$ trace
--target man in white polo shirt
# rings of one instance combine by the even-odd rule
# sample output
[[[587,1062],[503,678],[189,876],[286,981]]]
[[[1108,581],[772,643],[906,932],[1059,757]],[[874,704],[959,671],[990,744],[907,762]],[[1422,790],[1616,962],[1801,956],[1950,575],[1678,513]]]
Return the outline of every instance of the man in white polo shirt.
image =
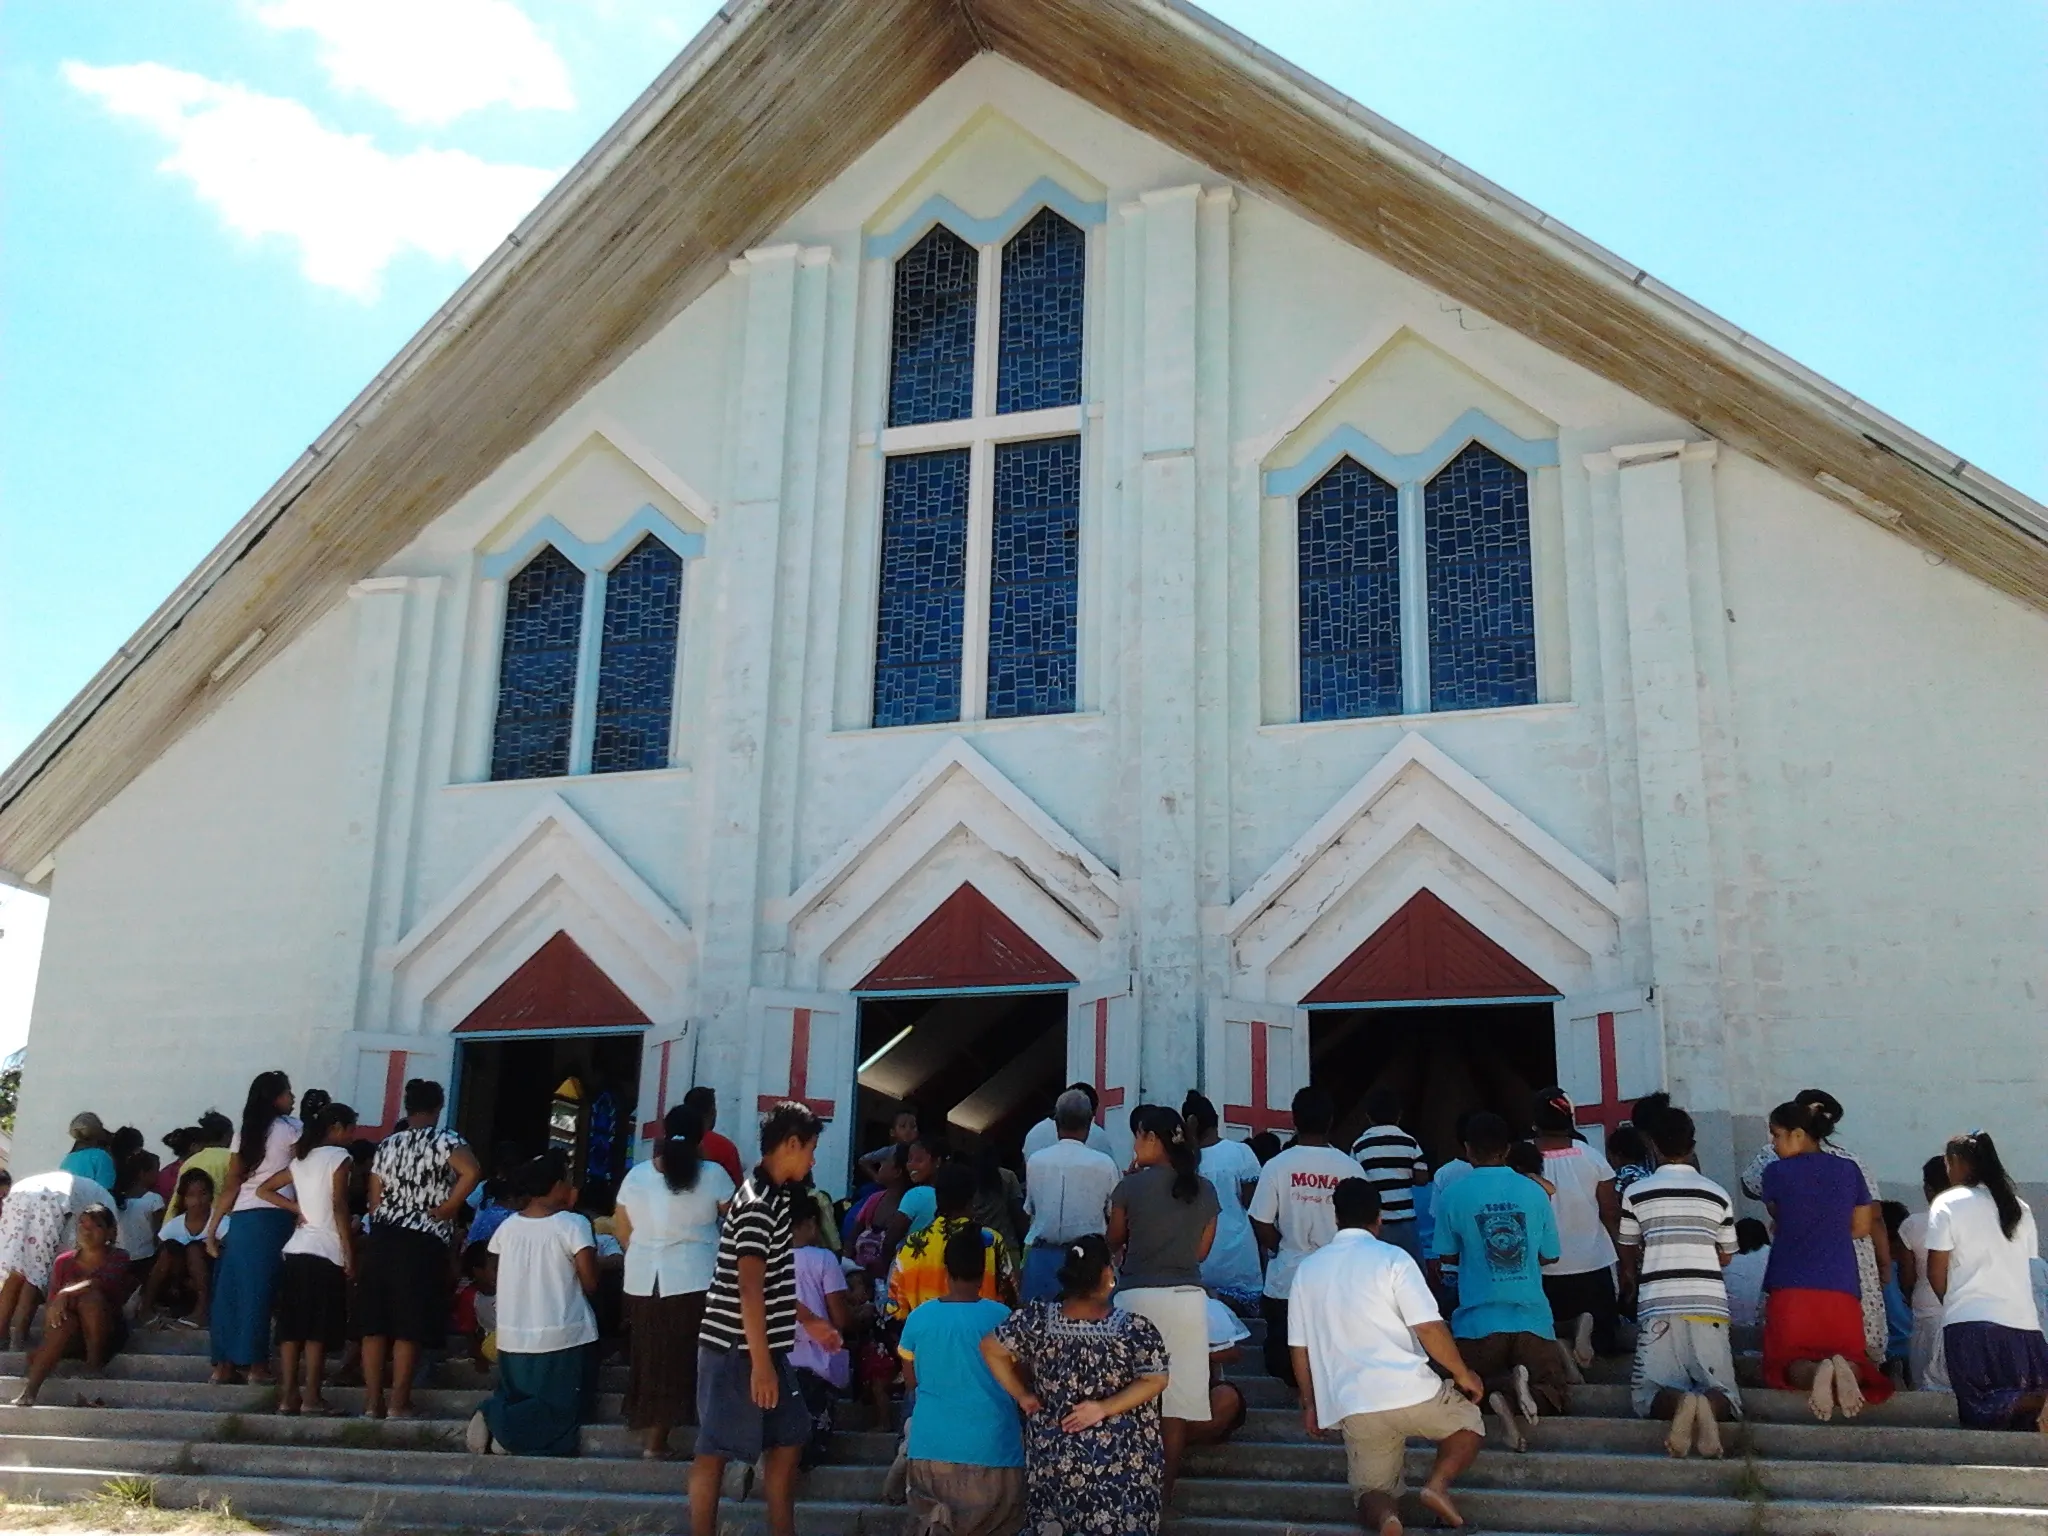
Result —
[[[1325,1426],[1342,1427],[1349,1483],[1363,1528],[1377,1536],[1399,1536],[1405,1442],[1410,1435],[1437,1442],[1436,1461],[1418,1497],[1438,1521],[1453,1529],[1464,1525],[1449,1488],[1474,1461],[1485,1440],[1478,1404],[1484,1385],[1465,1363],[1413,1257],[1378,1237],[1380,1195],[1363,1177],[1341,1181],[1331,1196],[1338,1228],[1331,1242],[1303,1259],[1293,1279],[1288,1316],[1288,1341],[1302,1395],[1304,1425],[1311,1438],[1320,1438]],[[1430,1367],[1432,1359],[1452,1378],[1446,1383]]]
[[[1082,1236],[1106,1232],[1109,1200],[1121,1176],[1112,1158],[1088,1145],[1094,1106],[1087,1095],[1076,1088],[1062,1092],[1055,1106],[1056,1141],[1028,1155],[1025,1208],[1031,1219],[1020,1285],[1020,1299],[1026,1303],[1058,1295],[1057,1274],[1068,1246]]]

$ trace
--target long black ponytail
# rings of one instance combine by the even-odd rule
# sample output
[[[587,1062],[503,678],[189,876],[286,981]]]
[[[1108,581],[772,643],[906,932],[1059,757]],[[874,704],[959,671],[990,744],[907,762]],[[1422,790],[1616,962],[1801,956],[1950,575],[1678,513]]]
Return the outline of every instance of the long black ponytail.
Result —
[[[275,1102],[291,1089],[288,1075],[280,1070],[262,1072],[252,1080],[245,1103],[236,1150],[246,1172],[252,1173],[263,1164],[270,1129],[282,1115]]]
[[[1953,1137],[1945,1144],[1947,1157],[1962,1166],[1965,1173],[1962,1183],[1982,1187],[1992,1196],[1998,1212],[2001,1229],[2008,1240],[2012,1239],[2023,1215],[2023,1208],[1990,1134],[1979,1131]]]
[[[1187,1132],[1181,1115],[1169,1107],[1161,1105],[1142,1105],[1132,1116],[1133,1133],[1154,1135],[1166,1148],[1175,1176],[1171,1192],[1174,1198],[1184,1203],[1194,1203],[1200,1191],[1199,1152]]]
[[[700,1112],[686,1102],[668,1110],[663,1120],[664,1138],[658,1153],[665,1184],[673,1194],[695,1190],[702,1166],[703,1121]]]
[[[294,1149],[294,1159],[303,1160],[326,1142],[332,1128],[339,1126],[345,1129],[354,1129],[358,1123],[358,1116],[351,1106],[329,1100],[320,1105],[303,1120],[301,1135]],[[306,1097],[310,1100],[318,1090],[311,1090]]]

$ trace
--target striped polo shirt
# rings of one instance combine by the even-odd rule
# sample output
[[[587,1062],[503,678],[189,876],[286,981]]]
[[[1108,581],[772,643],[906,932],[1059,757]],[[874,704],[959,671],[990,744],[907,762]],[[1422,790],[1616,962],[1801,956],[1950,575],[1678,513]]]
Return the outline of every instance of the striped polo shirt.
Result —
[[[1638,1303],[1638,1317],[1683,1315],[1725,1321],[1730,1316],[1721,1255],[1737,1251],[1732,1201],[1722,1188],[1686,1163],[1668,1163],[1630,1185],[1620,1198],[1619,1243],[1642,1250]]]
[[[1417,1141],[1395,1124],[1371,1126],[1355,1141],[1350,1151],[1380,1195],[1383,1221],[1414,1221],[1414,1175],[1427,1173],[1427,1165]]]
[[[764,1293],[768,1345],[771,1353],[785,1353],[794,1347],[796,1332],[796,1276],[791,1231],[792,1187],[770,1185],[756,1169],[740,1187],[729,1206],[718,1241],[713,1279],[707,1295],[700,1335],[702,1345],[724,1352],[747,1347],[739,1300],[738,1263],[744,1257],[759,1258],[765,1262]]]

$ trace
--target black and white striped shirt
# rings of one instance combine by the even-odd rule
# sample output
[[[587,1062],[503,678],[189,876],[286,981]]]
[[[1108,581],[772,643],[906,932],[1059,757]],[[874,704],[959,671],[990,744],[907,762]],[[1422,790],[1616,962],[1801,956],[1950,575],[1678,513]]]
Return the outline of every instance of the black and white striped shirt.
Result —
[[[1416,1174],[1427,1174],[1427,1164],[1415,1139],[1395,1124],[1371,1126],[1353,1143],[1351,1154],[1380,1194],[1383,1221],[1408,1221],[1416,1219],[1413,1193]]]
[[[1634,1183],[1622,1194],[1619,1241],[1623,1247],[1640,1247],[1642,1252],[1637,1308],[1639,1317],[1679,1315],[1724,1320],[1730,1316],[1721,1255],[1737,1251],[1732,1204],[1725,1190],[1687,1164],[1669,1163]]]
[[[767,1339],[771,1353],[787,1352],[795,1345],[797,1293],[791,1229],[792,1188],[768,1184],[757,1171],[742,1184],[728,1208],[717,1246],[714,1275],[707,1297],[700,1337],[702,1345],[719,1350],[745,1350],[746,1341],[739,1299],[738,1263],[743,1256],[765,1261],[764,1292]]]

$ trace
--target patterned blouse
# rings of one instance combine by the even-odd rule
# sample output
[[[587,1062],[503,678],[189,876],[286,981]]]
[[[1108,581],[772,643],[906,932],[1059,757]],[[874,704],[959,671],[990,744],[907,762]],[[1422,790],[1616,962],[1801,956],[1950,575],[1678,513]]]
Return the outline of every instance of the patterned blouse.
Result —
[[[1158,1398],[1076,1434],[1062,1430],[1061,1421],[1077,1403],[1111,1397],[1141,1377],[1167,1374],[1166,1348],[1156,1327],[1142,1315],[1117,1309],[1098,1321],[1067,1316],[1057,1300],[1024,1306],[999,1325],[993,1336],[1027,1368],[1043,1409],[1025,1422],[1027,1530],[1056,1529],[1068,1536],[1154,1536],[1160,1525],[1163,1448]]]
[[[467,1143],[451,1129],[409,1128],[392,1133],[379,1144],[372,1161],[372,1174],[381,1181],[381,1196],[372,1220],[375,1224],[413,1230],[449,1241],[453,1235],[453,1222],[433,1219],[431,1212],[448,1201],[458,1179],[450,1154]]]

